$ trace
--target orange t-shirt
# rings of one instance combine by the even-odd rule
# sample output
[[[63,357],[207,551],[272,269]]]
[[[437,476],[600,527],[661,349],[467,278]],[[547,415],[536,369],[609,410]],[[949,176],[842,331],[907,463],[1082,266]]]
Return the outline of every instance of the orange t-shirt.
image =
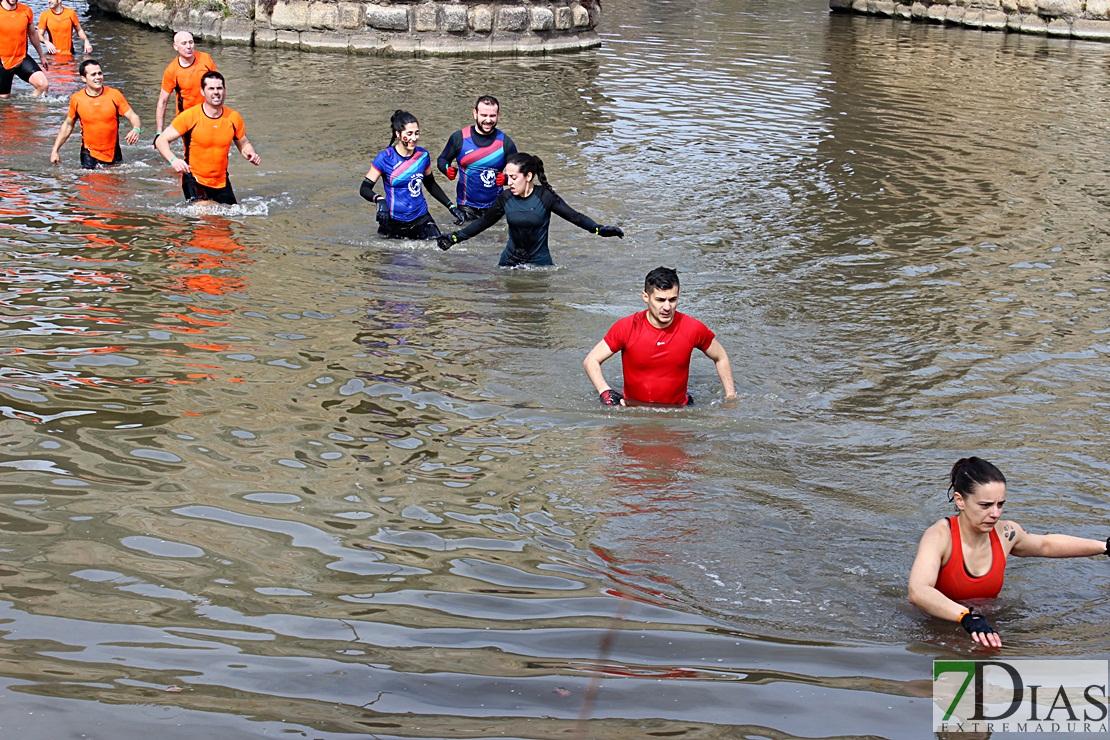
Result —
[[[34,14],[28,6],[18,2],[13,10],[8,10],[0,6],[0,64],[6,69],[14,69],[25,57],[27,52],[28,28],[34,21]]]
[[[188,67],[182,67],[180,63],[180,57],[175,57],[167,67],[163,75],[161,90],[168,93],[176,93],[178,98],[177,112],[180,113],[187,109],[202,103],[203,99],[201,92],[201,79],[207,71],[218,71],[215,64],[210,55],[196,50],[193,63]]]
[[[39,29],[49,31],[50,40],[55,46],[58,54],[72,54],[72,33],[79,25],[77,14],[72,8],[63,8],[61,13],[55,13],[48,9],[40,14],[38,25]]]
[[[233,141],[245,137],[245,124],[239,113],[225,106],[219,118],[211,118],[204,111],[201,104],[188,109],[176,117],[170,126],[181,135],[191,132],[187,162],[195,179],[202,185],[220,189],[226,185],[227,179],[228,154]]]
[[[105,86],[101,94],[95,97],[89,95],[85,88],[70,96],[68,117],[80,121],[82,133],[82,144],[96,160],[103,162],[113,162],[118,144],[118,118],[132,109],[122,94],[118,90]]]

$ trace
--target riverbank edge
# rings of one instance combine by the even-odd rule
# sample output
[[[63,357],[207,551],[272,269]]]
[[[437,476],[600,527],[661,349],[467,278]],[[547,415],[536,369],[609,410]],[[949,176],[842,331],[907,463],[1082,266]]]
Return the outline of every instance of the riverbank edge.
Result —
[[[950,24],[985,30],[992,30],[1110,42],[1110,0],[938,0],[931,2],[902,3],[891,0],[829,0],[830,11],[855,13],[942,24]]]
[[[413,6],[363,2],[290,0],[198,0],[185,4],[132,0],[89,0],[90,5],[104,12],[160,30],[187,31],[206,41],[226,44],[297,49],[306,51],[395,56],[486,56],[537,55],[574,52],[599,46],[601,41],[594,30],[600,19],[600,2],[583,0],[545,5],[503,4],[465,5],[452,2],[424,2]]]

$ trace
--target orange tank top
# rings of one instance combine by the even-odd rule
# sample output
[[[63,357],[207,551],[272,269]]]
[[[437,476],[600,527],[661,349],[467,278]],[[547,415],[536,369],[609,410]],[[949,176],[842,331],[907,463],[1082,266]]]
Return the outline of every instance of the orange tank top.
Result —
[[[999,537],[993,529],[989,535],[991,547],[991,566],[987,573],[978,577],[970,575],[967,570],[964,561],[960,531],[956,515],[948,519],[951,536],[951,554],[948,561],[941,568],[935,586],[942,593],[949,598],[958,601],[976,599],[995,598],[999,593],[1003,584],[1006,558]]]

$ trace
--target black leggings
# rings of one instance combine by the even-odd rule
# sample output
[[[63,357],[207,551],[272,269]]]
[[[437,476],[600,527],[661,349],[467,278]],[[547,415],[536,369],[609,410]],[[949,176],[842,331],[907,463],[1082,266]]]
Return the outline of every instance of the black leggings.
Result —
[[[379,220],[378,233],[389,238],[424,240],[434,240],[440,236],[440,232],[434,220],[428,212],[411,221],[400,221],[386,217],[386,218]]]

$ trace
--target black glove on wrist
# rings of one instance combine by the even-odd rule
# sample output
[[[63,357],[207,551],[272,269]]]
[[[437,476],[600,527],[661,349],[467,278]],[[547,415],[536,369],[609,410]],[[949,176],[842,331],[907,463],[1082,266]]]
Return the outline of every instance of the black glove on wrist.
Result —
[[[993,627],[985,618],[971,610],[960,619],[960,624],[969,634],[973,635],[977,633],[985,634],[996,633],[996,631]]]
[[[597,226],[596,233],[602,237],[615,237],[623,238],[624,234],[623,230],[616,226],[607,225]]]
[[[459,240],[455,233],[448,235],[440,235],[437,239],[437,244],[438,248],[445,251],[450,249],[453,245],[458,243]]]
[[[602,404],[608,406],[619,406],[623,398],[622,394],[615,390],[611,389],[607,389],[599,394],[599,399]]]
[[[448,210],[454,218],[455,225],[462,224],[465,220],[465,214],[456,206],[451,206]]]

